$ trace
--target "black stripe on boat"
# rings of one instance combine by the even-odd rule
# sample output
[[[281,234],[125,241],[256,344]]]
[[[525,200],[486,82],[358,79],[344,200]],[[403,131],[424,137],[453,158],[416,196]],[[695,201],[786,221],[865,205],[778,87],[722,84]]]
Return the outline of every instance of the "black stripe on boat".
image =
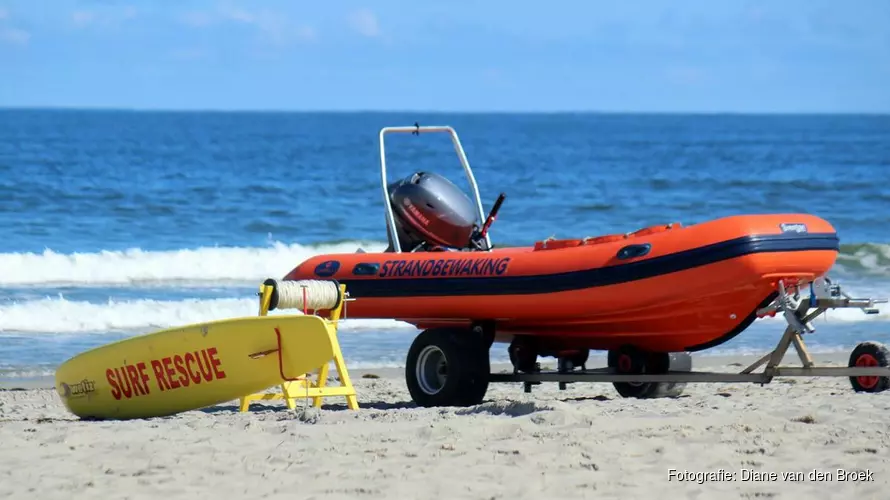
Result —
[[[413,278],[340,279],[340,283],[345,284],[352,297],[463,296],[538,294],[559,292],[606,286],[646,279],[703,266],[756,253],[825,250],[839,251],[839,239],[835,233],[818,233],[800,234],[784,233],[765,235],[751,235],[635,262],[604,267],[559,273],[522,276]]]

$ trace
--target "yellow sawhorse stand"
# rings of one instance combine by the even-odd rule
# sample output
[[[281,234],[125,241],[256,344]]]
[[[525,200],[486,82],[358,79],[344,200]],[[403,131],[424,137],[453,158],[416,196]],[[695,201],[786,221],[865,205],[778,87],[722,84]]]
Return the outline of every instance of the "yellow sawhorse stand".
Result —
[[[311,380],[308,373],[291,379],[284,380],[280,386],[281,393],[257,393],[244,396],[240,398],[240,412],[247,412],[252,401],[285,400],[287,407],[292,410],[296,408],[296,399],[311,399],[314,407],[319,408],[324,397],[345,396],[349,410],[359,410],[355,389],[349,376],[336,333],[339,320],[347,296],[344,285],[339,285],[340,293],[342,299],[337,306],[331,309],[328,321],[333,324],[333,328],[327,328],[333,348],[333,361],[337,370],[341,386],[326,386],[330,367],[330,360],[318,368],[316,381]],[[260,299],[259,316],[264,316],[268,314],[271,298],[274,286],[263,284],[260,288]]]

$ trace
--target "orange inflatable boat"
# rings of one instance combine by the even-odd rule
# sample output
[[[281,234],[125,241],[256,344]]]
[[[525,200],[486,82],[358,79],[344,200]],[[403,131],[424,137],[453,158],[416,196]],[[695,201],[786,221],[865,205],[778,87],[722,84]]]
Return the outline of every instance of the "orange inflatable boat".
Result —
[[[773,297],[777,280],[809,282],[827,272],[834,263],[839,243],[832,226],[816,216],[797,214],[729,217],[687,227],[674,224],[646,228],[632,233],[580,239],[538,241],[534,246],[475,251],[421,251],[410,253],[365,253],[325,255],[310,258],[291,271],[285,280],[332,278],[345,285],[356,301],[348,305],[349,318],[396,318],[424,329],[446,326],[469,326],[476,321],[493,324],[498,340],[507,340],[515,334],[535,335],[543,351],[574,348],[611,349],[629,343],[657,351],[694,351],[718,345],[733,337],[754,319],[753,313]]]
[[[563,356],[583,365],[590,349],[618,352],[629,347],[648,353],[695,351],[720,345],[744,330],[756,318],[756,311],[776,298],[777,283],[804,285],[825,274],[834,265],[840,242],[831,223],[809,214],[737,215],[688,226],[678,223],[652,226],[622,234],[536,241],[532,246],[493,248],[488,230],[505,198],[502,194],[487,216],[483,211],[476,183],[456,133],[449,127],[424,127],[424,131],[448,131],[466,173],[475,201],[436,173],[418,172],[394,183],[387,182],[384,137],[387,132],[407,132],[411,128],[395,127],[380,131],[381,172],[389,245],[386,251],[320,255],[304,261],[287,273],[285,280],[326,279],[345,284],[351,299],[346,312],[347,318],[391,318],[414,324],[428,335],[456,335],[456,346],[479,333],[485,345],[509,341],[511,358],[521,370],[534,370],[532,361],[539,355]],[[422,345],[409,352],[409,370],[419,365]]]

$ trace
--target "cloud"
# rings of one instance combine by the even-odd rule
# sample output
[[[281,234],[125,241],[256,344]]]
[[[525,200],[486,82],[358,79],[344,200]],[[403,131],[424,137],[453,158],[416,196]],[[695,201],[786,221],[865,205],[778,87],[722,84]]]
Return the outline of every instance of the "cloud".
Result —
[[[314,28],[307,26],[298,26],[295,30],[295,35],[299,38],[306,41],[313,41],[317,39],[317,34]]]
[[[138,16],[138,9],[133,6],[126,5],[124,6],[113,6],[96,10],[80,10],[72,12],[70,16],[71,22],[76,26],[80,28],[95,25],[116,26],[122,22],[134,19]]]
[[[367,9],[359,9],[351,13],[348,20],[350,25],[354,31],[363,36],[370,37],[377,37],[381,35],[378,19],[374,13]]]
[[[508,82],[508,80],[505,76],[503,71],[499,68],[491,67],[489,68],[485,68],[481,73],[481,81],[486,84],[492,85],[496,85],[500,86]]]
[[[178,16],[178,22],[194,28],[202,28],[224,23],[233,23],[248,26],[256,30],[260,36],[260,41],[276,45],[287,45],[294,41],[314,41],[317,37],[317,31],[310,26],[290,21],[287,16],[281,13],[267,9],[252,11],[226,4],[211,11],[193,11],[185,12]]]
[[[704,69],[697,67],[681,65],[676,65],[667,68],[664,73],[669,82],[683,86],[694,86],[704,83],[708,78],[708,74]]]
[[[179,48],[170,52],[170,57],[175,60],[184,61],[193,61],[205,59],[208,57],[208,53],[204,49],[198,48]]]
[[[257,15],[249,12],[237,7],[227,6],[220,7],[220,15],[228,20],[250,24],[255,24],[259,23]],[[269,11],[265,10],[261,12],[259,17],[267,17]]]
[[[0,41],[15,45],[26,45],[30,42],[31,34],[24,30],[15,28],[0,28]]]
[[[71,14],[71,21],[77,26],[82,27],[87,25],[93,22],[96,17],[94,13],[89,11],[76,11]]]
[[[7,22],[11,17],[7,9],[0,7],[0,24],[5,24],[0,26],[0,43],[25,46],[30,42],[31,36],[30,32],[13,26],[8,26]]]
[[[176,17],[179,22],[188,26],[198,28],[208,26],[214,23],[215,20],[213,15],[209,12],[197,11],[188,11],[190,12],[185,12]]]
[[[238,22],[252,26],[259,31],[262,41],[277,45],[287,45],[296,40],[303,41],[313,41],[316,37],[316,31],[311,27],[290,22],[287,17],[268,10],[263,10],[253,13],[240,10],[233,10],[226,13],[231,21]]]

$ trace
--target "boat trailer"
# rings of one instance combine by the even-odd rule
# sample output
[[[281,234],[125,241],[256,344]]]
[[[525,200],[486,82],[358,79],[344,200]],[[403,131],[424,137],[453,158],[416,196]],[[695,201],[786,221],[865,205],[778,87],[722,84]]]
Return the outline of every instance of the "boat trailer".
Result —
[[[670,353],[670,369],[661,373],[621,373],[615,366],[587,370],[583,364],[579,369],[560,357],[557,371],[542,371],[535,373],[521,373],[515,367],[513,373],[490,373],[489,382],[523,382],[525,392],[531,392],[531,386],[545,382],[559,382],[559,390],[565,390],[568,383],[581,382],[612,382],[624,397],[675,397],[680,395],[685,384],[690,382],[709,383],[750,383],[768,384],[776,377],[849,377],[853,389],[858,392],[882,392],[890,387],[890,350],[879,342],[861,342],[851,352],[847,367],[816,367],[802,336],[816,332],[811,322],[829,310],[858,308],[868,315],[880,313],[875,304],[888,303],[888,299],[853,298],[841,290],[840,284],[834,284],[826,276],[809,284],[810,297],[801,298],[799,288],[795,286],[795,293],[789,293],[781,281],[777,283],[777,297],[768,305],[756,312],[758,318],[781,314],[788,324],[775,349],[738,373],[708,372],[695,372],[691,370],[691,356],[687,353]],[[779,366],[790,346],[795,348],[801,362],[801,367]],[[763,371],[754,373],[761,366]]]

